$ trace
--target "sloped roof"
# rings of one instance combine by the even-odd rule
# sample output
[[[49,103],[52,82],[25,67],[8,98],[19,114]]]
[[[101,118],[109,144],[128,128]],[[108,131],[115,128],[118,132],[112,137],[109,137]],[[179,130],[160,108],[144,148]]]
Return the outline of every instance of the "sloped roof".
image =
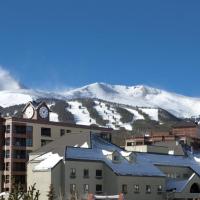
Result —
[[[159,154],[143,153],[135,153],[136,157],[136,162],[128,162],[128,160],[124,158],[121,163],[114,163],[109,159],[105,156],[102,150],[105,150],[111,152],[117,151],[121,153],[122,149],[98,137],[99,136],[92,135],[92,148],[87,149],[67,147],[65,155],[65,160],[80,160],[99,161],[103,162],[113,170],[116,174],[120,175],[124,175],[147,176],[165,176],[164,172],[161,172],[157,165],[176,166],[185,167],[189,167],[200,176],[200,162],[196,162],[193,157],[168,155]]]
[[[65,156],[66,160],[70,159],[83,160],[98,161],[103,162],[115,172],[116,174],[121,175],[148,176],[166,176],[159,169],[150,163],[146,162],[129,162],[124,156],[123,158],[124,151],[120,148],[98,137],[99,136],[92,135],[92,148],[85,149],[81,148],[77,148],[67,147]],[[105,157],[103,150],[106,151],[111,152],[118,151],[122,156],[121,162],[117,163],[113,163],[106,155]]]

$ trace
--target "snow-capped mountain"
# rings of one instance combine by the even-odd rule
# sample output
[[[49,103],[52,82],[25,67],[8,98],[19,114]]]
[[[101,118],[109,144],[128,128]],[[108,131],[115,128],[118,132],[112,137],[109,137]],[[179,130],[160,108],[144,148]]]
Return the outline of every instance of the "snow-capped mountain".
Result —
[[[194,98],[185,96],[146,86],[142,85],[134,86],[112,85],[107,84],[103,83],[96,83],[79,88],[65,91],[61,92],[47,92],[29,89],[14,88],[10,89],[6,88],[7,90],[1,88],[1,80],[0,83],[0,107],[6,107],[19,104],[22,104],[32,100],[35,100],[40,98],[51,99],[58,99],[67,100],[81,98],[90,98],[101,99],[110,102],[118,103],[131,106],[158,108],[161,108],[169,112],[178,117],[187,118],[192,116],[196,116],[200,115],[200,98]]]
[[[133,106],[146,107],[162,108],[170,112],[178,117],[187,118],[192,116],[196,116],[200,115],[200,98],[194,98],[181,95],[150,87],[142,85],[134,86],[111,85],[103,83],[93,83],[95,84],[88,85],[81,88],[74,89],[74,90],[67,91],[63,94],[68,98],[95,98],[102,99],[107,101],[119,103]]]

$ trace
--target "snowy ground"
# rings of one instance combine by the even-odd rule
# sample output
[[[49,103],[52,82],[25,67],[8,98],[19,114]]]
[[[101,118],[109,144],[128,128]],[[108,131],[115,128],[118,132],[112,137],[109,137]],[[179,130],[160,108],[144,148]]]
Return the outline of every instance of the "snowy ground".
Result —
[[[96,124],[96,121],[94,119],[90,118],[90,115],[87,109],[88,108],[83,107],[81,103],[77,101],[68,101],[68,103],[71,107],[72,108],[68,108],[68,112],[69,110],[74,116],[75,120],[77,124],[81,124],[85,125]]]
[[[152,108],[141,108],[139,109],[143,111],[142,112],[146,113],[151,119],[152,120],[158,121],[159,120],[158,115],[158,109]]]
[[[138,111],[130,108],[125,108],[124,106],[124,110],[125,109],[131,113],[134,114],[134,120],[140,120],[145,118],[140,114],[139,115]]]
[[[121,120],[121,115],[115,111],[117,110],[111,106],[110,107],[109,109],[106,105],[107,104],[102,102],[100,103],[99,101],[95,101],[96,105],[95,108],[102,117],[104,120],[108,120],[110,122],[106,125],[114,129],[120,129],[118,128],[123,127],[128,130],[132,130],[132,129],[131,123],[133,122],[127,123],[122,123]]]

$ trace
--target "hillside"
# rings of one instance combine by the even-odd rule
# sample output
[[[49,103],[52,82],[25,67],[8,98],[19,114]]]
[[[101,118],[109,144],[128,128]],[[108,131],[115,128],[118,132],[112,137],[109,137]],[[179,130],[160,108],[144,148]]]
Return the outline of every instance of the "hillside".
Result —
[[[50,120],[53,121],[71,122],[79,124],[92,125],[92,124],[104,127],[110,127],[116,130],[125,130],[133,132],[144,130],[151,128],[161,128],[165,124],[174,123],[180,120],[168,112],[162,109],[151,108],[143,107],[135,107],[127,105],[108,102],[103,100],[97,99],[82,98],[67,100],[62,100],[50,98],[41,98],[37,101],[45,101],[48,105],[52,112],[50,114]],[[25,104],[16,105],[7,107],[0,107],[0,109],[2,116],[12,116],[21,117],[22,113],[21,112]]]

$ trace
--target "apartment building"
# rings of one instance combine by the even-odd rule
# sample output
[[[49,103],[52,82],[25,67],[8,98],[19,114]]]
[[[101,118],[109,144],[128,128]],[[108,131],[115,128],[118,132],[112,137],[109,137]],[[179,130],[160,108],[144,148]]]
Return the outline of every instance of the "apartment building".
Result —
[[[32,153],[28,165],[28,186],[34,183],[40,189],[41,195],[41,199],[46,200],[50,184],[52,184],[56,195],[56,199],[74,200],[75,199],[110,199],[114,199],[118,198],[118,194],[123,193],[124,199],[130,200],[133,199],[147,200],[151,199],[155,200],[174,199],[180,200],[185,199],[200,199],[200,159],[193,156],[181,156],[147,153],[135,153],[126,151],[112,144],[96,135],[92,134],[90,138],[90,144],[89,148],[82,147],[78,145],[74,146],[67,146],[64,154],[56,153],[56,141],[52,143],[54,152],[51,151],[50,142],[48,149],[41,148],[39,151]]]
[[[110,134],[113,129],[99,128],[101,127],[91,126],[78,125],[70,123],[54,122],[49,120],[50,112],[51,112],[45,102],[35,103],[37,102],[29,102],[23,110],[23,118],[8,117],[6,118],[0,118],[0,164],[1,168],[0,175],[0,185],[1,191],[11,191],[11,185],[13,181],[17,183],[19,182],[26,187],[26,165],[28,158],[29,153],[36,150],[45,145],[65,135],[70,134],[80,134],[78,133],[87,134],[93,132],[99,134],[103,137],[110,139]]]

